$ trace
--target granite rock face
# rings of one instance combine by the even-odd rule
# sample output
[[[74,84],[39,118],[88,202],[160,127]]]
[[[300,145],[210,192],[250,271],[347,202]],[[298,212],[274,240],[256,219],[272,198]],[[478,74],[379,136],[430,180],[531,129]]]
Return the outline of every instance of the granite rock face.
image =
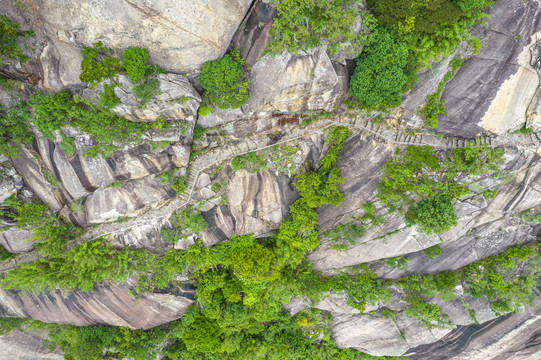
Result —
[[[43,340],[47,337],[45,334],[39,332],[29,331],[22,332],[18,330],[14,330],[9,334],[0,337],[0,358],[4,359],[21,360],[63,360],[64,356],[60,350],[48,350]]]
[[[318,47],[293,55],[286,52],[275,56],[265,55],[259,59],[251,69],[249,75],[249,84],[250,100],[239,109],[229,110],[217,109],[210,114],[199,118],[199,123],[204,127],[211,127],[248,118],[255,119],[272,117],[272,113],[289,112],[299,112],[311,110],[323,110],[330,111],[340,104],[347,91],[348,76],[345,66],[332,63],[324,47]]]
[[[532,36],[541,30],[539,19],[539,4],[534,1],[509,0],[511,1],[498,1],[490,12],[491,17],[488,21],[488,28],[479,28],[475,34],[480,37],[483,46],[480,53],[467,61],[445,88],[443,95],[448,109],[448,119],[441,119],[438,130],[448,133],[456,133],[469,138],[484,130],[500,133],[520,127],[526,120],[523,113],[535,92],[538,77],[529,67],[527,56],[532,42]],[[522,60],[521,54],[525,54],[526,60]],[[520,114],[519,118],[514,114]]]
[[[539,343],[540,311],[541,298],[537,298],[532,307],[527,307],[524,312],[496,319],[479,325],[463,326],[458,327],[450,333],[438,341],[430,344],[416,347],[407,352],[405,356],[411,359],[418,360],[424,359],[445,360],[449,359],[458,360],[522,360],[537,359],[541,350]]]
[[[123,116],[132,121],[154,121],[159,118],[179,120],[183,119],[194,122],[197,115],[197,111],[201,98],[197,91],[192,87],[188,79],[184,76],[171,73],[156,75],[159,82],[159,95],[152,99],[144,105],[135,96],[132,89],[134,84],[126,75],[120,75],[113,80],[120,85],[114,88],[115,95],[121,100],[121,103],[111,110],[119,116]],[[107,80],[102,83],[97,85],[93,90],[85,89],[82,95],[91,98],[96,97],[103,92],[103,84],[112,84],[112,80]]]
[[[60,291],[50,291],[40,295],[35,294],[19,295],[13,292],[0,290],[0,311],[3,317],[26,317],[42,321],[82,326],[104,324],[114,326],[125,326],[134,329],[148,329],[180,318],[187,308],[193,301],[193,294],[188,293],[184,295],[162,294],[147,294],[138,299],[129,294],[130,285],[97,285],[93,292],[85,293],[77,290],[67,296],[63,296]]]
[[[79,83],[80,64],[82,59],[81,46],[89,46],[98,41],[111,48],[119,55],[127,47],[146,47],[150,55],[149,61],[171,72],[184,72],[199,69],[204,62],[218,58],[224,54],[237,28],[251,4],[251,0],[196,2],[184,0],[167,1],[161,0],[144,1],[140,0],[112,1],[91,0],[59,2],[37,1],[22,1],[25,6],[23,15],[33,26],[35,32],[43,33],[48,41],[41,57],[43,72],[43,87],[56,90]],[[11,1],[2,0],[0,4],[2,8],[10,8],[11,13],[16,11]]]
[[[534,106],[538,101],[539,76],[535,68],[536,51],[529,51],[536,45],[541,27],[539,16],[541,10],[537,1],[508,0],[497,2],[489,12],[488,27],[478,26],[471,33],[480,38],[482,46],[479,54],[468,56],[466,50],[462,49],[456,53],[466,55],[466,61],[444,88],[443,97],[449,116],[440,116],[438,131],[448,134],[454,134],[469,138],[475,136],[484,131],[498,134],[502,134],[537,122],[537,113]],[[434,71],[426,71],[419,76],[419,80],[414,89],[404,97],[404,103],[400,105],[405,111],[405,119],[408,124],[416,126],[420,125],[420,119],[415,113],[416,109],[425,104],[427,95],[435,91],[437,85],[447,70],[448,58],[441,64],[435,64]]]
[[[159,206],[175,195],[174,191],[158,177],[163,171],[175,168],[184,168],[188,165],[189,146],[184,143],[189,140],[176,133],[176,142],[160,151],[152,151],[149,145],[143,144],[117,151],[110,157],[104,160],[101,156],[91,159],[82,154],[93,144],[91,137],[73,130],[77,152],[72,158],[67,158],[59,144],[60,136],[55,143],[42,137],[38,137],[36,150],[21,149],[21,157],[11,159],[14,168],[20,173],[26,184],[38,197],[54,211],[59,211],[72,221],[86,227],[91,224],[115,220],[119,217],[135,216],[145,210]],[[54,187],[46,176],[58,179]]]

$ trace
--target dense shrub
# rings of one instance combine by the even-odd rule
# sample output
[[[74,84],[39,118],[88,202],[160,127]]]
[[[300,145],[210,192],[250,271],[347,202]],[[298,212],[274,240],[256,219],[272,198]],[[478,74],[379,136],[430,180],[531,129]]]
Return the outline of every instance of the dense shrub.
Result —
[[[33,122],[42,134],[50,139],[54,139],[52,131],[58,130],[63,126],[69,125],[78,127],[84,132],[93,136],[96,144],[85,152],[87,156],[94,157],[100,154],[107,158],[119,146],[115,144],[139,139],[144,131],[154,128],[163,129],[167,124],[161,119],[152,122],[142,123],[130,122],[125,117],[120,117],[108,110],[97,106],[88,100],[76,95],[72,97],[65,89],[57,93],[42,94],[36,93],[30,96],[30,104],[33,110],[34,116]]]
[[[169,221],[172,225],[172,229],[162,229],[162,234],[165,240],[169,242],[175,243],[182,238],[186,238],[186,234],[198,234],[207,229],[208,225],[202,216],[191,208],[187,208],[175,213],[170,217]]]
[[[27,56],[23,53],[22,49],[17,43],[19,35],[28,36],[32,36],[34,32],[30,31],[22,32],[20,35],[18,30],[20,25],[11,21],[8,17],[4,15],[0,15],[0,65],[3,64],[1,57],[4,57],[10,59],[17,59],[23,62],[28,60]]]
[[[446,55],[462,41],[467,40],[476,43],[468,33],[467,28],[486,16],[482,11],[485,7],[493,4],[493,0],[441,0],[429,1],[407,0],[388,0],[384,1],[374,0],[368,0],[368,6],[373,12],[380,26],[396,31],[407,44],[410,51],[408,62],[408,72],[413,75],[421,65],[428,66],[428,60],[438,60],[439,56]]]
[[[441,255],[442,251],[440,246],[437,244],[425,249],[425,253],[428,258],[433,259],[440,255]]]
[[[370,35],[369,43],[360,55],[356,60],[356,67],[350,81],[349,88],[349,94],[358,99],[362,107],[373,108],[388,108],[398,105],[401,101],[401,95],[402,89],[407,79],[405,72],[408,50],[406,44],[401,42],[391,33],[381,28],[380,28]]]
[[[504,149],[490,148],[486,145],[476,146],[470,143],[468,147],[455,149],[441,162],[430,146],[409,146],[402,158],[398,157],[387,162],[383,169],[384,174],[377,186],[377,197],[381,204],[393,211],[409,209],[406,213],[406,222],[418,225],[420,230],[429,234],[446,231],[456,224],[456,216],[452,202],[470,192],[468,185],[458,184],[457,177],[462,174],[481,175],[499,170],[498,164],[503,161]]]
[[[339,1],[325,0],[312,1],[308,0],[281,0],[277,6],[278,17],[274,19],[273,25],[270,31],[271,39],[268,43],[265,51],[271,53],[280,53],[285,50],[294,54],[301,50],[327,44],[331,52],[335,52],[340,49],[342,44],[348,42],[359,48],[365,39],[362,33],[357,37],[354,32],[356,22],[360,14],[357,0],[343,0]],[[363,25],[366,26],[374,20],[367,14],[363,14]]]
[[[450,197],[444,195],[442,196],[434,196],[420,201],[415,208],[410,208],[410,214],[414,212],[414,215],[410,215],[409,219],[412,223],[417,225],[420,231],[427,234],[438,234],[450,230],[451,227],[456,226],[457,222],[456,214]]]
[[[141,106],[144,106],[147,102],[151,100],[157,96],[160,95],[161,91],[159,87],[159,80],[156,78],[146,78],[135,84],[132,89],[134,94],[137,98],[141,100]]]
[[[18,157],[20,146],[33,140],[33,136],[29,125],[32,118],[31,114],[25,105],[21,104],[14,108],[8,109],[0,107],[0,154],[12,157]]]
[[[0,282],[4,289],[17,289],[27,293],[33,292],[40,293],[58,287],[71,291],[78,289],[84,292],[92,291],[96,283],[107,280],[125,282],[132,274],[142,261],[152,261],[152,256],[142,250],[133,250],[125,249],[121,251],[114,251],[110,244],[105,244],[99,239],[94,241],[82,244],[76,248],[46,258],[42,258],[34,262],[26,264],[11,270]]]
[[[201,71],[200,83],[207,93],[211,102],[221,109],[238,108],[244,104],[249,99],[248,86],[248,82],[245,78],[242,66],[231,54],[227,54],[213,61],[209,61],[204,64]]]
[[[129,48],[123,51],[123,64],[128,76],[132,81],[137,82],[144,77],[147,67],[146,63],[148,58],[148,51],[144,48]]]
[[[231,166],[234,171],[238,172],[242,170],[245,170],[249,172],[254,173],[267,169],[267,161],[265,156],[252,152],[247,154],[234,157],[231,162]]]
[[[119,61],[116,57],[111,56],[112,50],[105,47],[101,41],[94,43],[92,47],[83,46],[82,52],[83,54],[83,59],[81,63],[81,72],[79,79],[84,82],[88,82],[91,89],[98,83],[103,80],[115,77],[121,68],[121,65]]]

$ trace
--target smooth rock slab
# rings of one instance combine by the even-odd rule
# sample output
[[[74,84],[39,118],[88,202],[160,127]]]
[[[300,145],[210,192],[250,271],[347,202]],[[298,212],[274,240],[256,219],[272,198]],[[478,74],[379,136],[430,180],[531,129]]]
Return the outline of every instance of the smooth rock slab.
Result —
[[[251,4],[251,0],[226,0],[200,1],[178,0],[173,1],[161,0],[104,0],[52,1],[38,0],[25,5],[24,15],[30,23],[38,25],[34,30],[44,31],[49,41],[43,55],[45,86],[54,90],[79,83],[80,65],[82,59],[81,45],[89,46],[98,41],[102,41],[105,46],[114,49],[116,54],[120,56],[123,50],[129,47],[143,47],[148,49],[150,63],[157,64],[169,71],[180,73],[198,69],[207,61],[216,59],[224,54],[234,34]],[[0,0],[0,8],[14,7],[12,0]]]
[[[123,284],[113,286],[97,285],[93,292],[84,293],[77,290],[64,298],[59,291],[48,292],[41,295],[32,294],[26,295],[17,295],[16,292],[0,290],[0,312],[5,316],[26,317],[49,323],[69,324],[78,326],[95,325],[125,326],[134,329],[149,329],[180,318],[187,308],[194,301],[189,297],[167,294],[148,294],[139,299],[129,295],[130,286]]]

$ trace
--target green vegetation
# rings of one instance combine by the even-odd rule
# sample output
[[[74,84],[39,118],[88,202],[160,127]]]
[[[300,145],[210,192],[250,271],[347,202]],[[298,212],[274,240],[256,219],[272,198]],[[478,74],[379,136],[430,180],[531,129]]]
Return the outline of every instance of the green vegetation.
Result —
[[[523,127],[518,130],[515,131],[515,133],[522,134],[530,134],[534,131],[530,128],[528,128],[524,125]]]
[[[273,151],[270,157],[278,172],[287,173],[290,175],[296,172],[293,166],[295,160],[299,151],[295,146],[285,145],[280,147],[276,146],[273,149]]]
[[[69,158],[73,157],[76,153],[75,138],[73,137],[68,137],[63,133],[61,133],[62,139],[60,143],[61,148],[67,158]]]
[[[347,292],[349,305],[363,312],[368,304],[385,304],[391,300],[390,285],[402,287],[407,295],[405,313],[429,327],[447,326],[448,320],[438,306],[425,300],[437,296],[446,301],[455,297],[453,288],[460,283],[471,296],[490,300],[493,310],[500,313],[517,310],[521,304],[529,301],[537,283],[541,258],[538,245],[513,247],[501,255],[487,258],[458,270],[426,275],[410,275],[397,280],[381,280],[368,265],[359,265],[327,278],[313,271],[304,256],[319,244],[320,231],[316,208],[323,205],[339,205],[343,198],[336,186],[341,180],[340,169],[333,167],[348,135],[347,128],[340,127],[332,129],[326,140],[329,149],[317,172],[298,175],[294,184],[301,197],[290,206],[290,215],[270,238],[255,239],[252,235],[234,236],[211,247],[206,247],[199,240],[185,251],[169,250],[161,259],[143,250],[113,250],[110,245],[99,240],[85,244],[61,254],[13,269],[2,281],[3,288],[42,292],[48,288],[79,289],[90,292],[95,283],[103,281],[124,281],[136,271],[138,275],[137,293],[172,287],[173,275],[190,272],[191,281],[196,287],[196,301],[181,319],[155,329],[131,331],[124,328],[82,328],[58,326],[51,338],[51,343],[60,345],[67,355],[79,360],[105,349],[107,354],[119,358],[154,359],[159,351],[171,359],[362,359],[372,358],[353,350],[339,350],[333,343],[328,332],[330,317],[327,313],[305,311],[292,318],[281,307],[295,296],[317,302],[330,291],[336,293]],[[174,229],[164,230],[173,242],[189,232],[201,232],[207,224],[190,208],[172,218]],[[379,221],[373,204],[364,204],[363,221]],[[25,323],[19,320],[0,322],[0,330],[5,331]],[[395,318],[392,310],[381,310],[382,317]],[[412,151],[411,156],[420,154]]]
[[[417,225],[420,231],[427,234],[436,234],[448,231],[452,227],[457,225],[457,219],[451,197],[444,195],[438,195],[420,201],[417,205],[410,208],[406,217],[411,223]]]
[[[115,77],[122,68],[121,64],[117,58],[111,56],[112,50],[105,47],[101,41],[99,41],[93,44],[93,47],[89,47],[83,46],[82,52],[83,54],[83,59],[81,63],[81,72],[79,79],[83,82],[89,82],[89,88],[92,89],[96,84],[105,79],[109,79]]]
[[[429,60],[438,61],[441,55],[447,56],[461,41],[466,40],[478,50],[480,46],[479,40],[472,37],[468,32],[468,28],[488,15],[483,13],[484,8],[493,4],[493,0],[439,0],[431,1],[409,0],[389,0],[385,1],[373,0],[368,0],[368,6],[373,12],[380,26],[394,32],[404,40],[409,50],[407,72],[409,78],[407,88],[411,87],[415,83],[417,70],[422,66],[429,66]]]
[[[123,51],[123,64],[126,70],[128,76],[134,83],[132,90],[134,94],[141,102],[139,108],[144,107],[147,102],[161,94],[161,91],[159,87],[160,81],[154,76],[157,74],[166,72],[157,66],[153,66],[147,65],[148,53],[146,49],[142,48],[129,48]]]
[[[472,142],[468,147],[455,149],[441,162],[430,146],[409,146],[402,158],[398,157],[386,163],[383,170],[384,174],[381,181],[377,186],[377,197],[381,204],[388,207],[390,211],[398,211],[407,208],[406,221],[410,224],[417,225],[420,231],[429,234],[446,231],[456,224],[456,216],[452,202],[470,192],[467,185],[459,184],[457,179],[461,175],[468,174],[477,176],[495,172],[499,169],[498,164],[503,161],[504,149],[490,148],[486,145],[480,146],[474,146]]]
[[[483,195],[484,196],[486,200],[490,200],[494,198],[495,198],[498,193],[498,191],[497,189],[489,190],[491,189],[486,189],[482,191],[481,190],[481,195]]]
[[[300,50],[312,48],[324,44],[328,45],[329,51],[334,53],[341,48],[343,43],[350,43],[357,49],[364,44],[366,37],[362,32],[358,35],[354,34],[356,21],[360,15],[357,0],[342,0],[338,1],[326,0],[311,1],[307,0],[281,0],[277,6],[278,17],[274,19],[273,25],[270,31],[271,38],[264,53],[280,54],[285,50],[295,55]],[[363,13],[363,25],[373,24],[374,20],[370,14]]]
[[[384,223],[384,218],[381,216],[375,216],[375,205],[371,203],[364,203],[361,207],[364,211],[363,216],[351,217],[347,218],[345,223],[339,224],[324,234],[325,236],[332,244],[331,248],[335,250],[343,250],[348,248],[348,244],[353,245],[357,239],[362,238],[369,227],[378,225]]]
[[[249,99],[248,86],[248,82],[245,77],[243,67],[244,63],[237,50],[213,61],[209,61],[204,64],[201,70],[200,83],[205,90],[210,102],[221,109],[239,108]],[[206,115],[210,104],[202,103],[199,111],[202,116]]]
[[[119,117],[107,109],[100,108],[89,101],[77,95],[72,97],[65,89],[57,93],[44,94],[38,93],[31,95],[29,103],[33,110],[34,115],[33,122],[43,135],[50,139],[54,139],[52,132],[58,130],[67,125],[79,127],[84,132],[94,137],[96,144],[86,151],[85,155],[92,158],[100,154],[105,157],[110,156],[118,147],[114,142],[127,142],[139,139],[143,132],[155,127],[160,129],[165,126],[163,120],[157,120],[153,122],[143,123],[130,122],[123,117]]]
[[[41,225],[49,215],[47,206],[35,199],[28,203],[23,203],[14,195],[13,195],[4,200],[4,205],[12,209],[5,215],[16,221],[18,227],[29,229]]]
[[[423,250],[428,258],[433,259],[439,256],[442,252],[441,247],[437,244]]]
[[[399,41],[396,36],[384,29],[380,28],[371,33],[368,44],[356,60],[356,67],[349,84],[349,94],[355,97],[363,108],[379,108],[384,109],[398,105],[401,101],[401,95],[402,89],[407,79],[405,71],[408,54],[408,49],[405,43]]]
[[[197,124],[194,128],[193,133],[193,141],[196,141],[200,139],[207,131],[207,129],[206,129],[201,126]]]
[[[24,63],[29,59],[23,52],[21,47],[17,44],[18,36],[33,36],[33,32],[31,30],[22,32],[19,32],[20,25],[11,21],[6,15],[0,15],[0,66],[4,62],[1,58],[5,58],[13,60],[18,60]]]
[[[161,92],[159,88],[159,80],[155,78],[149,78],[145,79],[134,85],[132,89],[134,94],[137,98],[141,100],[141,106],[143,106],[149,101],[159,95]]]
[[[92,291],[95,284],[103,281],[124,282],[130,277],[138,266],[143,267],[145,261],[151,261],[152,256],[143,250],[133,250],[125,249],[121,251],[114,251],[110,244],[104,243],[99,239],[91,242],[84,243],[77,247],[21,266],[9,271],[8,275],[2,279],[0,283],[4,289],[17,289],[26,293],[35,292],[39,294],[49,289],[53,289],[58,286],[66,290],[71,291],[78,289],[85,292]]]
[[[189,207],[173,214],[168,221],[172,224],[172,229],[162,229],[161,233],[166,241],[174,243],[178,242],[181,238],[186,239],[189,234],[199,234],[207,229],[208,225],[202,216]]]
[[[11,259],[12,259],[16,256],[12,253],[11,253],[4,248],[5,247],[0,245],[0,261],[5,261]]]
[[[442,80],[438,85],[437,89],[434,93],[427,96],[427,100],[425,106],[419,109],[418,112],[424,120],[425,126],[429,128],[437,128],[439,121],[439,115],[443,114],[447,117],[447,110],[445,106],[445,100],[441,98],[445,84],[452,78],[460,66],[462,66],[463,60],[456,58],[449,63],[451,68],[446,74]]]
[[[249,172],[254,173],[267,169],[267,161],[264,155],[258,155],[254,152],[252,152],[247,154],[234,157],[231,162],[231,166],[234,171],[238,172],[242,170],[245,170]]]
[[[128,76],[132,81],[137,82],[145,76],[145,72],[147,68],[146,64],[148,57],[148,53],[146,49],[142,48],[129,48],[123,51],[123,64],[125,69]]]
[[[109,84],[111,85],[104,84],[104,91],[100,96],[100,98],[98,104],[103,107],[107,109],[111,109],[120,104],[121,104],[121,100],[114,94],[114,88],[119,85],[116,83]]]
[[[29,143],[33,140],[29,124],[32,117],[30,112],[24,104],[19,104],[18,106],[10,109],[0,107],[0,154],[12,157],[19,157],[19,149],[22,144]]]
[[[70,240],[74,239],[79,233],[75,226],[59,217],[49,213],[47,206],[35,199],[29,203],[24,203],[19,200],[13,195],[4,201],[4,204],[11,209],[6,215],[16,221],[18,227],[23,228],[32,229],[34,234],[31,239],[39,241],[33,246],[46,256],[53,256],[62,253],[66,248],[66,243]]]
[[[404,256],[399,256],[397,257],[393,257],[388,259],[383,262],[384,265],[390,268],[395,268],[401,271],[406,270],[410,259],[408,257]]]
[[[171,187],[176,193],[178,196],[186,191],[187,187],[184,176],[176,176],[176,169],[171,169],[173,170],[163,172],[160,176],[162,183],[168,183]]]

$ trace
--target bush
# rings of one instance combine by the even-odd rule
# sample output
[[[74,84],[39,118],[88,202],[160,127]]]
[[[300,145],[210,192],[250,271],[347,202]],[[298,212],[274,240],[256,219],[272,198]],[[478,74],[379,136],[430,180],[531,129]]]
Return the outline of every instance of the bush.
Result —
[[[147,67],[146,63],[148,58],[148,51],[144,48],[129,48],[123,51],[123,64],[126,70],[128,76],[132,81],[137,82],[144,77]]]
[[[201,71],[200,82],[201,86],[205,89],[212,103],[221,109],[238,108],[244,104],[249,99],[248,86],[248,82],[245,78],[242,66],[234,58],[231,54],[226,54],[221,58],[211,61],[206,62],[203,66]]]
[[[242,170],[245,170],[249,172],[254,173],[267,169],[267,161],[265,157],[261,155],[258,155],[254,152],[234,157],[231,162],[231,166],[234,171],[238,172]]]
[[[440,255],[441,255],[442,251],[439,245],[436,244],[424,250],[427,257],[431,259],[433,259]]]
[[[457,225],[457,219],[454,207],[449,196],[435,196],[428,199],[422,200],[417,206],[416,211],[415,209],[416,215],[411,219],[412,223],[417,225],[420,231],[427,234],[441,233],[450,230],[450,228]]]
[[[181,210],[181,212],[176,212],[170,217],[169,221],[173,227],[172,229],[163,228],[161,232],[167,242],[177,243],[181,238],[186,239],[188,233],[198,234],[206,230],[208,225],[204,218],[190,207],[189,208]]]
[[[17,157],[20,155],[19,150],[22,145],[26,143],[30,143],[33,139],[29,124],[32,117],[30,112],[25,105],[21,104],[16,107],[9,109],[0,107],[0,154],[12,157]]]
[[[128,121],[125,117],[120,117],[109,110],[98,107],[88,100],[76,95],[72,97],[65,89],[57,93],[44,94],[36,93],[30,96],[30,104],[34,113],[33,122],[42,134],[49,139],[54,139],[52,132],[58,130],[67,125],[78,127],[82,131],[93,136],[96,144],[86,151],[85,155],[92,158],[100,154],[107,158],[117,147],[116,143],[139,139],[144,132],[152,128],[162,129],[166,124],[161,118],[153,122],[138,123]]]
[[[141,100],[141,104],[140,107],[144,106],[147,102],[151,100],[162,93],[159,87],[160,83],[157,78],[147,78],[142,80],[133,86],[132,90],[134,94],[137,98]]]
[[[368,0],[368,7],[372,9],[379,25],[397,32],[407,43],[410,50],[408,72],[413,76],[421,65],[428,66],[428,60],[438,60],[441,55],[448,55],[462,40],[467,40],[478,47],[478,41],[475,41],[467,31],[467,28],[486,16],[482,11],[484,7],[492,5],[493,0],[441,0],[429,1],[407,0],[388,0],[384,1],[374,0]]]
[[[5,261],[11,259],[15,257],[15,254],[11,253],[4,248],[4,246],[0,245],[0,261]]]
[[[104,47],[103,43],[100,41],[93,44],[93,47],[89,47],[83,46],[83,59],[81,63],[81,72],[79,79],[83,82],[88,82],[90,90],[98,83],[105,79],[109,79],[115,77],[121,68],[120,62],[117,58],[110,56],[113,52],[109,49]]]
[[[21,48],[17,43],[17,40],[19,35],[18,30],[20,25],[9,20],[8,16],[2,15],[0,17],[0,55],[9,59],[17,59],[23,62],[27,61],[27,56],[23,52]],[[0,58],[0,65],[4,63]],[[29,31],[26,33],[30,35]]]
[[[114,88],[118,85],[115,83],[113,83],[109,85],[104,84],[104,92],[100,95],[99,104],[100,105],[107,109],[111,109],[120,104],[121,104],[121,100],[114,94]]]
[[[442,316],[441,311],[438,305],[429,303],[423,301],[418,297],[414,296],[410,296],[407,300],[409,305],[404,309],[404,313],[406,316],[414,318],[420,321],[425,326],[430,329],[437,327],[445,327],[445,322]]]
[[[68,158],[69,158],[73,157],[76,153],[75,138],[73,137],[68,137],[63,133],[61,133],[62,139],[61,143],[60,144],[62,150],[66,156]]]
[[[410,261],[409,257],[403,256],[398,256],[396,257],[390,258],[384,261],[384,265],[387,267],[391,268],[395,268],[401,271],[407,269],[409,261]]]
[[[84,243],[73,249],[23,265],[9,271],[7,275],[0,282],[5,289],[17,289],[25,293],[37,292],[38,294],[57,287],[70,291],[78,289],[84,292],[92,291],[95,283],[107,280],[125,282],[133,273],[138,265],[153,261],[153,257],[143,250],[133,250],[125,249],[121,251],[114,251],[110,244],[104,243],[99,239],[91,242]]]
[[[207,131],[208,130],[204,128],[198,124],[194,127],[193,134],[193,141],[196,141],[200,139]]]
[[[398,105],[401,101],[401,91],[407,79],[405,72],[406,63],[408,55],[408,50],[406,45],[400,42],[389,32],[382,28],[379,28],[370,35],[369,43],[356,60],[356,66],[350,81],[349,94],[358,99],[362,107],[369,108],[380,108],[384,109]]]
[[[358,0],[344,0],[340,1],[324,0],[315,1],[305,0],[283,0],[277,6],[278,16],[274,21],[270,31],[271,39],[268,43],[265,52],[274,53],[280,53],[286,50],[294,55],[300,50],[316,47],[324,44],[328,45],[330,52],[335,53],[343,43],[352,43],[356,49],[363,45],[364,35],[356,36],[354,32],[356,21],[360,15],[358,11]],[[373,22],[372,17],[367,14],[363,14],[363,26]]]

